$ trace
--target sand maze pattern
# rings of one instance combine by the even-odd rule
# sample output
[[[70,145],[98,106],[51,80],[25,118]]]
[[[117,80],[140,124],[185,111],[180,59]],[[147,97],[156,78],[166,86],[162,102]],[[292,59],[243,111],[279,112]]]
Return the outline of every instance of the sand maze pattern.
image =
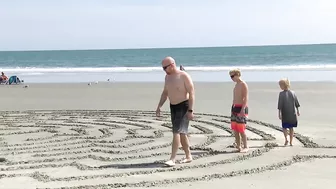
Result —
[[[170,114],[166,111],[161,118],[155,117],[155,112],[147,111],[115,110],[103,111],[77,111],[42,111],[4,112],[0,113],[0,131],[1,157],[7,158],[5,162],[0,163],[0,179],[28,178],[38,188],[61,188],[66,189],[95,188],[150,187],[178,183],[209,180],[258,173],[278,169],[295,163],[309,160],[315,158],[336,158],[331,155],[295,155],[288,157],[281,157],[281,151],[286,149],[280,146],[283,140],[280,127],[255,120],[249,120],[247,132],[250,150],[247,154],[236,153],[232,145],[234,138],[229,124],[231,119],[226,116],[207,114],[195,114],[195,120],[191,122],[190,133],[191,148],[194,161],[188,164],[178,164],[174,167],[164,167],[162,163],[170,156],[172,135],[171,131]],[[296,141],[304,148],[333,148],[335,147],[320,146],[301,134],[296,134]],[[180,149],[178,158],[184,158],[184,153]],[[263,161],[263,159],[273,159],[270,161]],[[269,165],[265,162],[273,162]]]

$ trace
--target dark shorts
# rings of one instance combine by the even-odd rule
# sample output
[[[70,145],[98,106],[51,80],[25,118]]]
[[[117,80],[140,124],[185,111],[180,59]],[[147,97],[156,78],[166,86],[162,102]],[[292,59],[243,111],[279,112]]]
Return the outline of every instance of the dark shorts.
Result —
[[[188,133],[189,119],[187,118],[188,104],[188,100],[187,100],[175,105],[170,104],[172,128],[173,133],[187,134]]]
[[[237,104],[233,104],[231,108],[231,129],[237,132],[244,133],[246,128],[247,119],[248,113],[248,107],[245,107],[244,114],[245,115],[237,115],[240,114],[242,107],[242,105]]]
[[[283,122],[282,124],[282,128],[287,128],[285,129],[290,128],[297,127],[297,122],[295,123],[287,123]]]

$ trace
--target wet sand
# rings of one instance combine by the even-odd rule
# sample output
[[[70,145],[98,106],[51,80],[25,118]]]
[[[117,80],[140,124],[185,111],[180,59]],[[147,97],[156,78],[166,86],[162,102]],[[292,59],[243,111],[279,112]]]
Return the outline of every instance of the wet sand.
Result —
[[[7,160],[0,163],[0,188],[123,188],[203,188],[211,186],[213,188],[233,187],[240,188],[313,188],[334,188],[335,170],[331,168],[336,164],[336,128],[333,121],[335,120],[333,108],[336,102],[331,99],[336,95],[336,83],[292,82],[292,88],[298,96],[301,106],[301,113],[293,147],[283,147],[284,140],[277,115],[277,101],[279,90],[277,83],[249,83],[250,98],[249,105],[249,120],[247,132],[250,151],[244,154],[235,152],[232,143],[234,139],[229,124],[229,117],[231,104],[233,83],[195,83],[196,101],[195,107],[196,117],[190,127],[190,137],[194,162],[186,164],[178,164],[172,168],[164,167],[162,163],[170,156],[171,130],[169,111],[169,101],[164,106],[162,111],[167,111],[162,118],[155,117],[155,111],[162,89],[162,83],[101,83],[89,85],[84,84],[29,84],[28,89],[21,86],[0,86],[2,92],[0,120],[0,132],[1,156]],[[183,151],[179,150],[178,160],[184,158]]]

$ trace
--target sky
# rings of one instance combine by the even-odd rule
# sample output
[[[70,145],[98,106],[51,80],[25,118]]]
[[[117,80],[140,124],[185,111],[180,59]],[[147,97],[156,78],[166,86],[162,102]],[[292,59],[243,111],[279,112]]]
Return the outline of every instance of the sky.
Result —
[[[109,49],[142,48],[189,47],[222,46],[277,45],[288,44],[336,43],[336,0],[330,0],[206,0],[110,0],[1,0],[0,5],[0,50],[38,50],[81,49]]]

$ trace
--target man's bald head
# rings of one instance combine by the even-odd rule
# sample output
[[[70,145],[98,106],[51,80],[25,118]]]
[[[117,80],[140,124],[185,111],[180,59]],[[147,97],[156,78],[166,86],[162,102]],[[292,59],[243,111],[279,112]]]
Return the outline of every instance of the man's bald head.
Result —
[[[175,64],[175,60],[171,57],[165,57],[162,61],[162,66],[166,66],[171,64]]]
[[[162,61],[162,66],[164,70],[167,74],[171,74],[171,73],[175,72],[176,68],[175,60],[171,57],[165,57]]]

